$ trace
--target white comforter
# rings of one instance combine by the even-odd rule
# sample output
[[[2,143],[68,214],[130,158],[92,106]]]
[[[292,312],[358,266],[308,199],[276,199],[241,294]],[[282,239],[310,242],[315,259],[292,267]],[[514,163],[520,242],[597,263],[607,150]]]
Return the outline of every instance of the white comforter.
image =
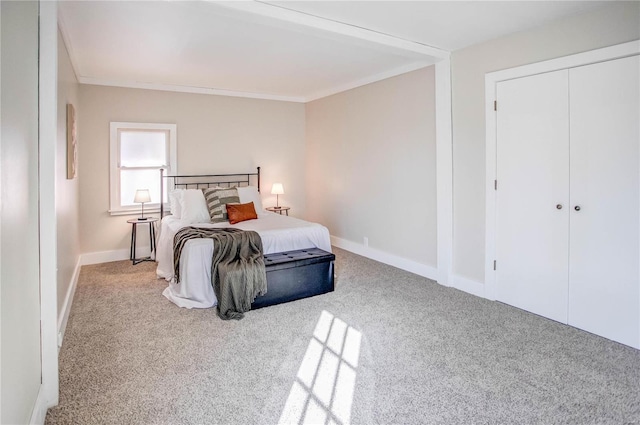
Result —
[[[265,254],[316,247],[331,253],[331,247],[328,229],[322,225],[274,213],[260,213],[258,219],[245,221],[234,225],[227,223],[213,223],[190,224],[169,215],[162,220],[156,255],[158,277],[169,281],[169,285],[162,294],[178,306],[188,308],[208,308],[218,304],[211,283],[211,264],[214,246],[212,239],[194,239],[187,241],[182,251],[180,262],[180,284],[173,283],[173,241],[175,233],[184,226],[208,227],[231,227],[258,232],[261,237]]]

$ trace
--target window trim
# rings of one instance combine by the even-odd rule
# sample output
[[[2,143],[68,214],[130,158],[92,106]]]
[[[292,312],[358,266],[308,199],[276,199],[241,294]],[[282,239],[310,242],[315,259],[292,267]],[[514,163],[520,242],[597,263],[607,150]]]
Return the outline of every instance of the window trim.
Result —
[[[120,168],[126,169],[131,167],[119,167],[120,145],[118,135],[121,130],[141,131],[148,130],[166,131],[169,135],[168,153],[169,157],[169,165],[163,168],[166,170],[165,175],[177,173],[177,124],[149,123],[120,122],[110,122],[110,207],[108,211],[110,215],[135,215],[140,211],[140,207],[135,205],[126,207],[121,206],[120,187]],[[153,213],[160,211],[160,202],[145,204],[145,212]],[[144,168],[156,168],[154,167],[141,167]]]

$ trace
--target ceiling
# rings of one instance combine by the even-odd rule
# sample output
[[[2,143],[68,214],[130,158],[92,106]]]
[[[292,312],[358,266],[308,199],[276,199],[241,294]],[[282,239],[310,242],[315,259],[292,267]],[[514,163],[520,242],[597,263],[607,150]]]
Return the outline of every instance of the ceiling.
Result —
[[[519,1],[513,2],[447,1],[279,1],[271,2],[237,1],[228,2],[198,1],[65,1],[59,3],[60,28],[80,83],[216,94],[305,102],[430,65],[446,57],[452,51],[518,31],[529,29],[563,17],[583,13],[608,3],[604,1]]]

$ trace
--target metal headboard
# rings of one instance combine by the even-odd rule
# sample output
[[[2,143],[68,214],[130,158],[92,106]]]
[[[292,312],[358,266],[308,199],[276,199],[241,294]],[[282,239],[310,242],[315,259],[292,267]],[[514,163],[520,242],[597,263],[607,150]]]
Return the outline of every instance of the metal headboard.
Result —
[[[257,173],[251,173],[216,174],[198,175],[184,175],[164,176],[165,169],[160,169],[160,193],[164,195],[165,178],[167,182],[168,188],[199,189],[215,186],[227,187],[244,186],[250,186],[252,177],[257,181],[257,185],[258,193],[260,190],[260,167],[257,167]],[[160,204],[160,218],[164,218],[164,199]]]

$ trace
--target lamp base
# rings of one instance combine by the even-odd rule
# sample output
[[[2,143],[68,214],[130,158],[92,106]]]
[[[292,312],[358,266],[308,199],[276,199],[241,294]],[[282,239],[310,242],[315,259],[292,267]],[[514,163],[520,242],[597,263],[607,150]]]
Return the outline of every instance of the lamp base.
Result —
[[[138,217],[137,220],[142,221],[146,220],[149,218],[147,217]]]

